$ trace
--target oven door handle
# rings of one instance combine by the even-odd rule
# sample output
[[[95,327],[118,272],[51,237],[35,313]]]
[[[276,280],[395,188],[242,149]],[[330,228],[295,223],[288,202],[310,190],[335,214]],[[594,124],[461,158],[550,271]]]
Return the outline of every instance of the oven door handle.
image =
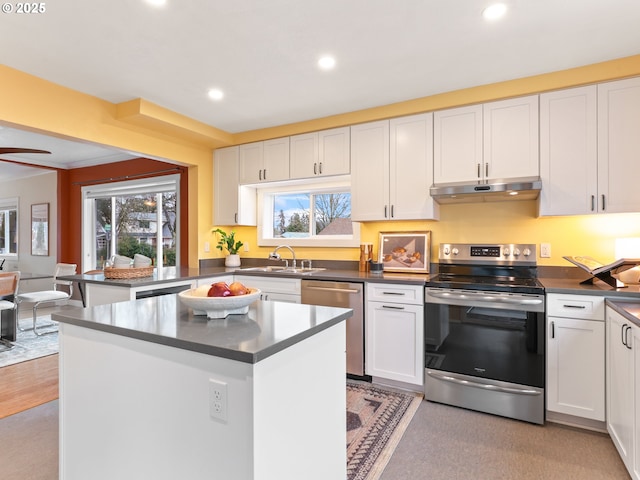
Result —
[[[497,302],[516,305],[539,305],[543,303],[543,299],[532,299],[512,298],[488,295],[463,293],[439,292],[430,291],[428,295],[438,298],[469,301],[490,302]]]
[[[513,388],[478,382],[475,382],[458,378],[449,374],[443,374],[432,371],[427,371],[428,375],[436,379],[460,385],[483,389],[486,390],[523,395],[541,395],[541,391],[523,388]]]

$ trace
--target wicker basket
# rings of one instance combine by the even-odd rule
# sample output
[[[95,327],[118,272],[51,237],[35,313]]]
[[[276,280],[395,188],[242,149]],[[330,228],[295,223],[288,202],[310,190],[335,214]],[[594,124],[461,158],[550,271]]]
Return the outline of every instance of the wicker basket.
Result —
[[[132,268],[118,268],[108,267],[104,269],[104,274],[105,278],[114,279],[127,279],[148,277],[153,275],[154,266],[148,266],[150,267]]]

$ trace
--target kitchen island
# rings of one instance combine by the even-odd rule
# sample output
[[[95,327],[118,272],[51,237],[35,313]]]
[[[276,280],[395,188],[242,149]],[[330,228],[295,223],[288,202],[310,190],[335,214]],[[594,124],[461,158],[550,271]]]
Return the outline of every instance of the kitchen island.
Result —
[[[132,478],[175,479],[311,479],[346,478],[346,451],[345,322],[352,310],[275,302],[254,302],[246,315],[233,315],[221,320],[208,320],[203,316],[196,316],[173,294],[82,309],[69,309],[51,316],[60,323],[60,480]]]

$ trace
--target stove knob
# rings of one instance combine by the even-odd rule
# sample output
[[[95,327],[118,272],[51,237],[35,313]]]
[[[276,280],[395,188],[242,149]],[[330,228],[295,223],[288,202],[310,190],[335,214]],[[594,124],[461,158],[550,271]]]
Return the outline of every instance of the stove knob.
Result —
[[[510,255],[510,251],[509,248],[504,248],[503,253],[504,256],[508,256]]]
[[[452,250],[452,254],[454,255],[458,255],[459,254],[459,250],[457,248],[453,248]]]
[[[521,253],[519,249],[515,248],[517,249],[514,249],[513,254],[515,257],[518,257],[520,254]]]
[[[449,255],[450,254],[450,250],[448,246],[445,246],[443,250],[443,252],[445,255]]]
[[[526,257],[528,257],[531,253],[530,249],[526,248],[525,248],[523,252],[523,255]]]

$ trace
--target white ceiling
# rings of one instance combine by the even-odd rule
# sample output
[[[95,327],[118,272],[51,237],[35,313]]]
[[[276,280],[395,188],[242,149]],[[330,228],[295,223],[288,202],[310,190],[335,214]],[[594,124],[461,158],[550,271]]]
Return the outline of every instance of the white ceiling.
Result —
[[[510,7],[505,19],[491,23],[484,21],[480,13],[492,0],[189,0],[169,0],[163,8],[153,8],[144,0],[59,0],[44,3],[47,11],[37,14],[2,14],[0,37],[3,64],[115,103],[141,98],[232,133],[312,119],[474,86],[565,69],[640,53],[640,0],[504,0]],[[317,58],[328,52],[337,58],[336,70],[321,73],[316,67]],[[214,86],[226,92],[222,102],[208,100],[207,91]],[[8,145],[2,136],[0,146],[34,147],[35,143]],[[84,151],[77,160],[90,162],[91,151]],[[44,149],[66,151],[64,144]],[[101,150],[94,153],[99,158],[107,153]]]

